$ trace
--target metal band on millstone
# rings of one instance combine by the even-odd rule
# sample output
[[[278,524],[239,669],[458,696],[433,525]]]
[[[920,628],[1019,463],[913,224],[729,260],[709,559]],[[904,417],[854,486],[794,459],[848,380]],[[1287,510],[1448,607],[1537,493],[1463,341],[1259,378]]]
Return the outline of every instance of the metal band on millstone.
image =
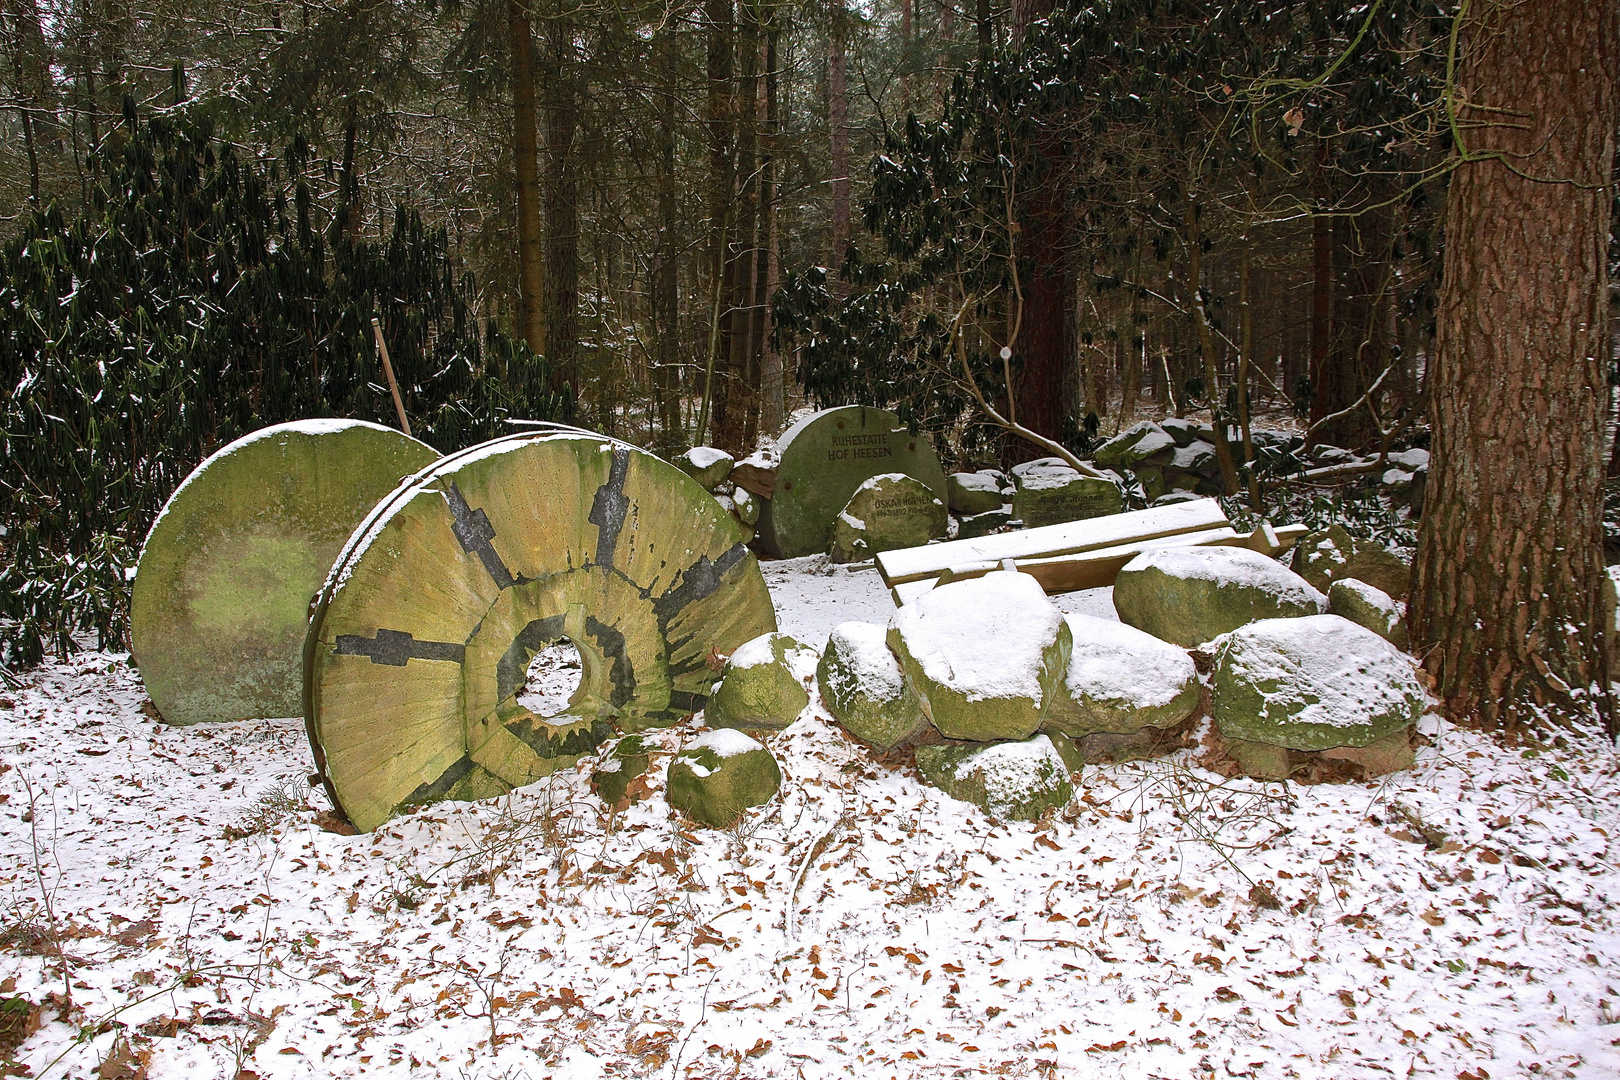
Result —
[[[612,733],[674,723],[704,706],[717,674],[714,658],[775,627],[775,614],[761,574],[732,517],[688,475],[643,451],[600,436],[570,433],[509,436],[450,456],[381,503],[353,535],[316,602],[305,644],[305,718],[317,764],[334,803],[361,829],[372,829],[408,805],[495,796],[572,764]],[[538,716],[516,700],[534,653],[564,638],[576,645],[583,665],[580,685],[562,715]]]
[[[375,505],[405,478],[433,464],[439,455],[430,447],[394,430],[358,420],[309,420],[268,427],[233,442],[199,465],[172,495],[146,538],[131,597],[131,648],[154,706],[168,723],[178,724],[298,715],[302,706],[302,649],[309,604],[350,533]],[[409,645],[384,636],[372,646],[381,657],[429,644]]]
[[[774,495],[764,504],[758,524],[758,540],[769,553],[785,558],[828,552],[834,520],[863,482],[886,473],[904,473],[926,485],[943,504],[946,496],[946,478],[932,446],[925,435],[911,435],[893,412],[861,406],[849,406],[824,410],[800,421],[784,433],[778,444],[780,455]]]

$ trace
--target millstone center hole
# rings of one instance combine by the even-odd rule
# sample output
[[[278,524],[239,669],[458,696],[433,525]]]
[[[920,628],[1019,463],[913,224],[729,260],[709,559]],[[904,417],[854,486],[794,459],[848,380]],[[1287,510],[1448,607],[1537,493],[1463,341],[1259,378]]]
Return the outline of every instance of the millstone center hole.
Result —
[[[542,717],[549,717],[565,712],[582,679],[582,662],[576,645],[565,639],[546,646],[536,653],[528,665],[524,684],[516,696],[517,704]]]

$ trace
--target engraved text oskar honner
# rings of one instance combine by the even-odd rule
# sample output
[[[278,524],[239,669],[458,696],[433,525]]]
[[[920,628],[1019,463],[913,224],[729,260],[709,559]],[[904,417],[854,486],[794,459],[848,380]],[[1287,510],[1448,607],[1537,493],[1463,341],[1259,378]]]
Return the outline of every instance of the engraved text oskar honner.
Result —
[[[872,433],[872,434],[835,436],[830,440],[833,448],[828,451],[828,460],[840,460],[852,457],[859,459],[893,457],[893,450],[887,445],[888,435],[884,433]]]

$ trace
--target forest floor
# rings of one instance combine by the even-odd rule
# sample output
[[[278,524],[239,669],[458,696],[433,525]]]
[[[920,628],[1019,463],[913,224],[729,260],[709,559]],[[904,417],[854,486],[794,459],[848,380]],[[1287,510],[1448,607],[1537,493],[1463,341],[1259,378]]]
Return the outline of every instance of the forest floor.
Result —
[[[290,719],[175,729],[154,722],[125,656],[89,653],[38,668],[0,700],[0,997],[39,1005],[0,1010],[0,1048],[11,1020],[32,1029],[13,1055],[37,1077],[526,1077],[1117,1076],[1127,1077],[1614,1076],[1620,1073],[1620,849],[1620,761],[1600,739],[1529,755],[1430,719],[1416,769],[1372,783],[1285,787],[1225,778],[1200,767],[1196,749],[1156,762],[1087,768],[1067,810],[1041,823],[1000,823],[923,785],[912,771],[879,763],[813,708],[770,742],[785,775],[780,796],[733,831],[698,830],[672,815],[661,794],[665,753],[655,754],[650,798],[614,816],[587,789],[588,765],[489,803],[430,807],[362,836],[333,833],[323,794],[304,787],[311,763],[301,723]],[[829,567],[820,558],[765,565],[784,629],[819,647],[843,618],[887,619],[891,606],[873,571]],[[1066,610],[1111,611],[1103,590],[1060,598]],[[695,724],[651,737],[672,752]]]

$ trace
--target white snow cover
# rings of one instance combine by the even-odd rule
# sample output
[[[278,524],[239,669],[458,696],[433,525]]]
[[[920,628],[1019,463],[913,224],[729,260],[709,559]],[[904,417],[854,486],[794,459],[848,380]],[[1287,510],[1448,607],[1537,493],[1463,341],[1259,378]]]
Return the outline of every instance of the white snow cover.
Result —
[[[1414,474],[1402,469],[1392,468],[1386,470],[1381,476],[1381,483],[1386,486],[1397,486],[1411,482]]]
[[[1082,474],[1067,464],[1041,465],[1027,468],[1018,474],[1020,487],[1026,490],[1048,490],[1066,487],[1075,482]]]
[[[827,648],[836,651],[850,670],[861,689],[873,697],[886,700],[899,696],[903,688],[903,675],[896,659],[886,643],[886,627],[877,624],[853,620],[838,624],[830,634]]]
[[[997,570],[984,576],[939,586],[896,611],[891,625],[899,630],[912,656],[919,662],[928,678],[973,700],[1015,697],[1032,698],[1038,706],[1043,699],[1039,679],[1043,650],[1055,640],[1061,616],[1034,578],[1026,574]]]
[[[1215,581],[1219,583],[1263,588],[1284,599],[1303,604],[1315,604],[1320,611],[1325,608],[1327,598],[1299,576],[1270,557],[1245,548],[1211,546],[1207,547],[1167,547],[1146,551],[1132,559],[1123,569],[1122,573],[1156,567],[1172,577]]]
[[[1620,566],[1611,565],[1606,567],[1611,589],[1613,589],[1617,597],[1620,598]],[[1620,634],[1620,601],[1616,604],[1614,632]],[[1620,681],[1620,671],[1610,677],[1615,681]]]
[[[1021,477],[1030,470],[1052,467],[1066,468],[1070,467],[1063,458],[1052,456],[1032,460],[1012,466],[1011,471],[1015,477]]]
[[[698,469],[706,469],[722,461],[733,461],[731,455],[722,450],[706,446],[698,446],[688,450],[681,456]]]
[[[1409,658],[1376,633],[1334,614],[1292,618],[1259,620],[1217,638],[1218,662],[1230,663],[1233,670],[1256,682],[1276,682],[1281,686],[1274,697],[1291,696],[1305,703],[1294,722],[1344,728],[1365,725],[1369,715],[1400,707],[1407,695],[1425,696]]]
[[[1139,708],[1154,708],[1170,703],[1197,674],[1188,652],[1127,624],[1084,614],[1067,614],[1066,618],[1073,636],[1073,647],[1066,675],[1066,686],[1075,699],[1083,696],[1102,701],[1126,701]]]
[[[1358,579],[1352,578],[1344,578],[1334,581],[1335,585],[1353,592],[1364,602],[1385,616],[1391,626],[1404,614],[1405,605],[1393,598],[1386,592]]]
[[[850,514],[846,510],[839,513],[838,518],[848,527],[856,531],[864,531],[866,527],[863,519],[857,518]]]
[[[1406,470],[1415,471],[1427,469],[1430,461],[1430,451],[1420,448],[1389,453],[1387,460],[1392,463]]]
[[[1131,447],[1131,454],[1136,457],[1146,457],[1176,446],[1175,440],[1172,436],[1155,425],[1155,430],[1150,431]]]
[[[953,773],[959,782],[975,772],[981,773],[991,813],[1002,814],[1032,793],[1032,780],[1041,776],[1043,764],[1050,764],[1051,770],[1047,775],[1055,780],[1067,777],[1069,770],[1049,738],[1044,734],[1025,740],[993,744],[957,763]]]
[[[1531,757],[1430,717],[1416,767],[1369,784],[1270,785],[1206,772],[1195,749],[1157,761],[1085,768],[1080,800],[1045,824],[1001,822],[874,761],[813,709],[769,742],[784,774],[779,812],[748,834],[686,829],[670,815],[658,767],[648,797],[609,819],[588,786],[595,758],[501,799],[428,807],[361,837],[322,830],[325,796],[296,786],[312,767],[300,720],[170,729],[143,716],[140,680],[121,654],[86,653],[27,672],[0,702],[0,868],[12,927],[43,919],[34,872],[36,852],[69,943],[76,1015],[64,1023],[52,1007],[14,1056],[41,1077],[89,1077],[128,1038],[152,1080],[256,1074],[264,1080],[638,1076],[841,1077],[1049,1076],[1318,1078],[1540,1076],[1609,1080],[1620,1074],[1615,988],[1620,985],[1620,780],[1613,745],[1594,730]],[[784,631],[819,642],[843,619],[885,620],[893,608],[876,574],[832,568],[820,556],[764,564]],[[54,959],[0,945],[0,978],[36,1004],[63,987]],[[674,755],[697,731],[693,724],[643,733],[651,753]],[[510,843],[515,824],[555,823],[566,845]],[[225,838],[276,803],[261,796],[282,785],[294,795],[251,836]],[[1108,589],[1056,598],[1108,612]],[[471,876],[482,851],[508,860],[492,879]],[[1223,799],[1238,812],[1187,819],[1186,808]],[[480,985],[500,995],[494,1048]],[[1434,848],[1407,823],[1409,815],[1447,834]],[[1259,884],[1280,906],[1251,902]]]
[[[961,489],[967,491],[1000,494],[1002,490],[1002,484],[996,476],[985,472],[953,473],[953,478]]]
[[[862,482],[856,490],[857,492],[874,489],[884,483],[891,483],[908,478],[908,474],[897,472],[892,472],[874,476]]]
[[[1215,461],[1216,450],[1213,444],[1205,441],[1194,441],[1187,446],[1178,448],[1175,452],[1170,463],[1173,468],[1193,469],[1206,467]]]
[[[766,748],[761,744],[737,729],[722,728],[705,731],[686,744],[684,750],[708,749],[721,758],[737,756]]]
[[[726,665],[730,668],[740,669],[766,665],[776,661],[772,646],[776,635],[768,632],[746,642],[735,649]]]
[[[765,470],[776,469],[780,463],[780,454],[776,445],[768,445],[761,447],[737,463],[738,467],[746,465]]]

